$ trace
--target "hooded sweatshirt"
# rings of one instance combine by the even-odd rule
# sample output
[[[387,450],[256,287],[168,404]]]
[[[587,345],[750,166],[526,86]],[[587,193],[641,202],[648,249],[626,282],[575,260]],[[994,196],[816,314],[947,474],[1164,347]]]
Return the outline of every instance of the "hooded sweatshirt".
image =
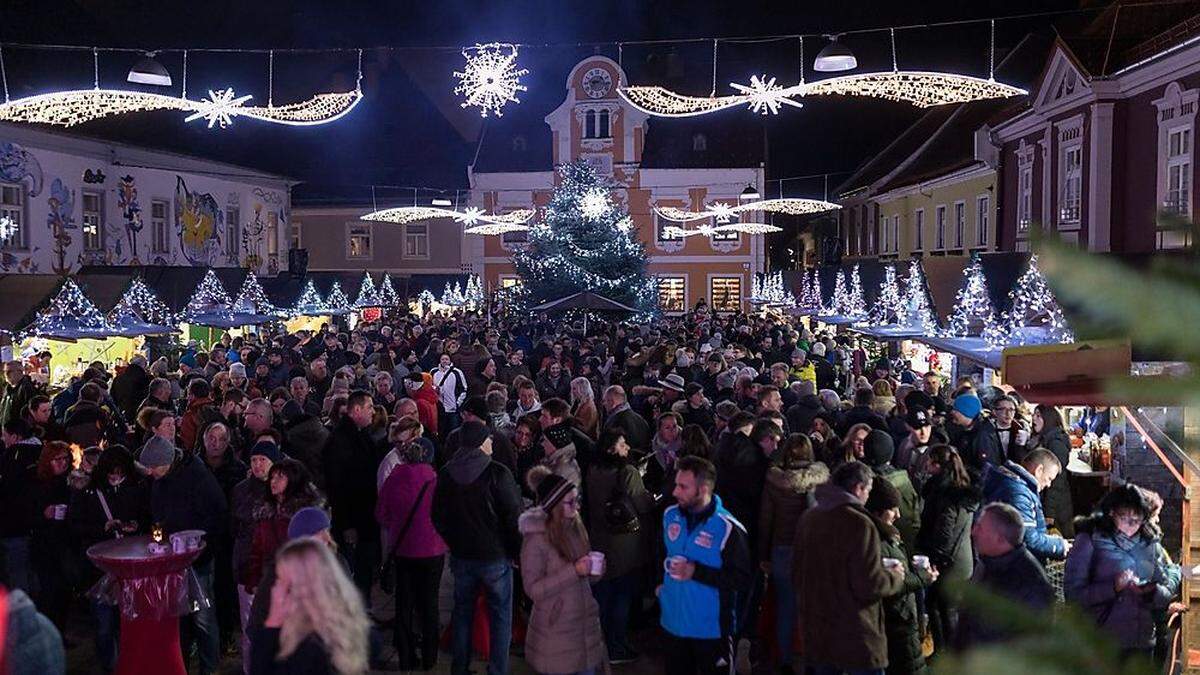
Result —
[[[435,528],[448,545],[451,555],[460,558],[479,561],[495,561],[505,559],[516,559],[519,554],[521,538],[516,525],[521,505],[519,489],[510,470],[477,447],[460,449],[439,472],[433,498],[432,517]]]

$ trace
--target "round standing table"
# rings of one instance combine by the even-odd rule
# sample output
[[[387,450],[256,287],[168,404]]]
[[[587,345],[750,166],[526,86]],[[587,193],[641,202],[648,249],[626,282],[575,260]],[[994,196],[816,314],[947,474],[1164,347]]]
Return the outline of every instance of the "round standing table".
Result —
[[[148,547],[151,540],[148,535],[115,539],[99,543],[89,548],[87,554],[91,561],[107,575],[93,589],[92,593],[117,606],[121,616],[119,647],[116,675],[186,675],[180,644],[178,617],[192,612],[197,603],[208,603],[195,580],[189,565],[203,552],[204,543],[198,549],[179,553],[172,553],[167,540],[168,553],[151,554]]]

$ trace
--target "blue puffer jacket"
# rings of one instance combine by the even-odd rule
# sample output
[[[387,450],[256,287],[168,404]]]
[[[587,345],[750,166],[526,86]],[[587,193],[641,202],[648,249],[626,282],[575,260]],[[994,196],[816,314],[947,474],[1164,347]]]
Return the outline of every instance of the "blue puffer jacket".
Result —
[[[1067,559],[1064,577],[1064,593],[1067,600],[1078,605],[1096,620],[1097,625],[1114,636],[1122,649],[1149,649],[1155,644],[1155,610],[1164,609],[1176,594],[1180,580],[1178,567],[1164,560],[1156,535],[1143,533],[1131,538],[1105,525],[1106,516],[1094,516],[1078,522],[1077,536]],[[1132,570],[1139,580],[1155,584],[1153,588],[1143,593],[1131,586],[1117,593],[1115,589],[1116,579],[1126,570]]]
[[[1048,534],[1042,504],[1038,494],[1036,478],[1020,465],[1009,461],[1000,466],[988,465],[983,478],[983,503],[1000,502],[1008,504],[1019,512],[1024,523],[1024,542],[1027,548],[1039,561],[1060,560],[1065,557],[1065,543],[1063,539]]]

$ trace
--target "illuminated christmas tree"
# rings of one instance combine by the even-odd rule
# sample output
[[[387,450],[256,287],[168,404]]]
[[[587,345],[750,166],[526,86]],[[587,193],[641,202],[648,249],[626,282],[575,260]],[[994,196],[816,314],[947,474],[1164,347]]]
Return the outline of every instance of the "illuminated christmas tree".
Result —
[[[861,280],[859,269],[859,265],[856,264],[852,269],[851,276],[851,282],[845,316],[856,319],[861,319],[866,318],[867,314],[864,291]]]
[[[1037,264],[1037,256],[1033,254],[1025,271],[1009,294],[1011,306],[1004,323],[1010,342],[1017,344],[1044,343],[1069,343],[1074,341],[1074,334],[1068,327],[1060,305]],[[1044,334],[1032,334],[1024,329],[1032,327],[1044,328]]]
[[[925,336],[935,336],[938,331],[937,323],[932,311],[930,305],[921,263],[915,260],[910,263],[909,274],[906,280],[903,304],[905,315],[902,324],[920,328]]]
[[[888,264],[885,268],[884,278],[881,284],[878,296],[870,314],[870,322],[875,325],[894,324],[899,324],[903,323],[907,315],[896,274],[894,266]]]
[[[358,295],[354,303],[355,308],[381,307],[381,302],[378,293],[369,273],[365,273],[359,289]]]
[[[814,269],[809,272],[808,282],[805,284],[800,302],[801,309],[809,313],[817,313],[821,311],[823,295],[817,270]]]
[[[559,183],[544,210],[543,220],[532,227],[527,248],[515,253],[512,259],[530,303],[538,304],[585,291],[590,291],[650,314],[658,312],[658,294],[654,278],[647,273],[647,254],[634,229],[628,226],[628,213],[611,202],[608,185],[583,160],[559,167]]]
[[[114,328],[94,304],[86,296],[73,280],[67,278],[47,308],[38,313],[32,325],[24,332],[25,334],[70,337],[105,337],[115,332]]]
[[[976,256],[964,271],[964,284],[957,293],[953,311],[944,334],[948,337],[966,337],[976,334],[990,340],[996,338],[997,324],[995,311],[991,301],[981,263]]]
[[[392,280],[389,274],[385,273],[382,281],[378,289],[377,296],[382,307],[396,307],[399,303],[398,294],[394,288]]]
[[[279,310],[269,301],[257,279],[256,274],[248,273],[239,292],[237,299],[233,303],[234,312],[264,315],[277,314]]]
[[[165,326],[174,324],[174,317],[168,306],[159,299],[149,288],[140,277],[134,277],[130,285],[116,305],[110,312],[108,317],[109,321],[115,325],[122,325],[132,323],[140,323]]]
[[[313,280],[309,279],[306,283],[299,297],[293,307],[293,313],[297,315],[318,315],[327,312],[330,308],[326,301],[321,298],[315,287]]]
[[[351,305],[350,301],[341,288],[339,282],[335,280],[332,285],[330,292],[325,302],[331,310],[346,310],[350,309]]]
[[[229,312],[232,303],[231,299],[213,270],[209,269],[201,281],[191,299],[180,315],[180,319],[184,322],[191,323],[198,315],[219,312]]]
[[[752,274],[752,288],[749,300],[754,303],[758,303],[765,302],[762,279],[765,275],[756,274]]]

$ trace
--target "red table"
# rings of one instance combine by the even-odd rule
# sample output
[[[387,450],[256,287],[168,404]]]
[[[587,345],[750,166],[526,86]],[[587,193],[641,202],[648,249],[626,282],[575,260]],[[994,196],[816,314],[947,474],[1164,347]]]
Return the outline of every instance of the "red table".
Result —
[[[148,549],[149,535],[108,540],[87,549],[87,555],[106,575],[93,590],[91,594],[119,607],[121,616],[121,625],[116,675],[186,675],[179,639],[178,617],[192,612],[197,603],[208,603],[195,579],[189,565],[204,551],[203,542],[199,549],[182,553],[151,554]]]

